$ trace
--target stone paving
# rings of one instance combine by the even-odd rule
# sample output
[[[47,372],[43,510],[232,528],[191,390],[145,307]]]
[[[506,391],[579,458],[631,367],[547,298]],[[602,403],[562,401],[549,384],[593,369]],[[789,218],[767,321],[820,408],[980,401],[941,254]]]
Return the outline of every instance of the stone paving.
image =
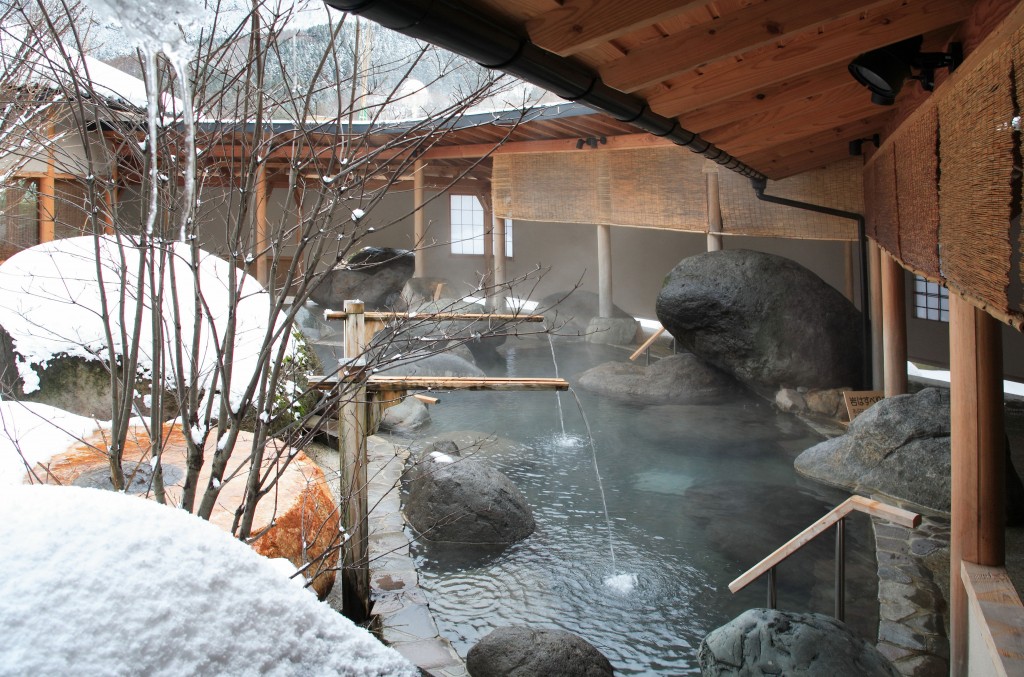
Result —
[[[879,613],[878,650],[889,659],[901,674],[910,677],[928,677],[949,674],[949,649],[945,621],[947,606],[941,583],[934,568],[934,563],[949,562],[949,518],[923,517],[921,525],[913,530],[876,518],[872,519],[875,534],[879,584]]]
[[[440,636],[423,592],[418,586],[418,575],[410,548],[410,540],[400,504],[400,480],[409,451],[378,437],[369,437],[368,442],[368,477],[370,584],[374,615],[378,618],[383,640],[423,670],[437,677],[464,677],[468,674],[463,661],[448,641]]]

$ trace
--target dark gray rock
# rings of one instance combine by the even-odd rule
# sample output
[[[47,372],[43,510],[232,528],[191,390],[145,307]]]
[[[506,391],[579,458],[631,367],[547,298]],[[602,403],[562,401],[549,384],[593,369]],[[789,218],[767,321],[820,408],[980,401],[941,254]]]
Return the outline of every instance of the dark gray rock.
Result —
[[[428,424],[430,420],[430,415],[426,405],[413,397],[406,397],[401,403],[387,408],[382,415],[380,423],[380,430],[402,433],[407,433]]]
[[[328,308],[342,309],[345,300],[362,300],[367,310],[377,310],[404,307],[401,297],[401,291],[414,272],[415,261],[413,252],[401,249],[367,247],[350,258],[347,262],[326,273],[324,281],[311,292],[310,296],[315,303]]]
[[[710,404],[723,402],[735,396],[738,386],[734,379],[691,353],[680,353],[654,362],[647,366],[630,362],[608,362],[585,371],[579,376],[579,385],[588,390],[614,398],[640,403],[671,404]]]
[[[412,476],[405,506],[406,517],[422,538],[430,541],[461,544],[506,545],[526,539],[535,530],[535,522],[530,507],[518,489],[508,477],[485,463],[474,458],[458,457],[435,449],[427,451]]]
[[[391,376],[397,375],[410,376],[461,377],[485,377],[484,372],[472,363],[457,355],[441,353],[416,359],[404,360],[382,367],[381,372]]]
[[[544,315],[546,326],[553,331],[556,336],[583,338],[589,342],[622,345],[627,345],[633,342],[639,325],[633,317],[617,306],[612,305],[612,318],[599,318],[599,297],[596,293],[580,290],[570,292],[562,292],[550,295],[541,300],[538,305],[538,311]]]
[[[24,383],[19,374],[16,363],[18,357],[9,333],[0,326],[0,391],[15,399],[46,404],[78,415],[101,420],[110,420],[112,416],[112,402],[109,370],[104,362],[65,355],[56,355],[48,360],[45,367],[38,365],[31,366],[39,380],[39,388],[30,393],[24,393]],[[138,392],[135,402],[136,408],[146,416],[150,411],[143,397],[151,392],[150,380],[140,377],[135,385]],[[177,401],[171,393],[164,392],[164,409],[166,417],[174,417],[176,410]]]
[[[435,296],[440,291],[438,298],[450,296],[453,290],[451,282],[447,278],[433,277],[413,277],[407,281],[402,290],[402,296],[411,308],[423,303],[436,301]]]
[[[862,381],[861,315],[843,295],[798,263],[779,256],[746,250],[726,250],[695,255],[680,262],[667,277],[656,303],[657,317],[682,346],[749,385],[776,388],[780,386],[822,388],[856,385]]]
[[[801,475],[857,493],[882,494],[945,513],[949,513],[951,484],[949,392],[943,389],[927,388],[915,394],[892,397],[880,401],[854,419],[845,435],[828,440],[806,450],[795,459],[795,468]],[[1006,451],[1007,515],[1009,523],[1019,523],[1024,510],[1021,482]]]
[[[542,630],[521,626],[498,628],[486,636],[470,649],[467,656],[467,670],[472,677],[536,677],[540,676],[579,677],[602,677],[614,675],[614,671],[608,659],[595,647],[575,634],[559,630]]]
[[[698,656],[703,677],[734,675],[756,676],[765,675],[852,677],[898,677],[898,673],[887,659],[872,645],[856,637],[845,624],[831,617],[814,613],[796,613],[765,609],[751,609],[709,634],[701,643]]]
[[[947,513],[950,508],[950,432],[948,391],[930,388],[913,395],[903,395],[882,400],[861,414],[851,423],[847,434],[823,442],[803,452],[795,461],[796,470],[805,476],[852,491],[869,494],[880,493]]]

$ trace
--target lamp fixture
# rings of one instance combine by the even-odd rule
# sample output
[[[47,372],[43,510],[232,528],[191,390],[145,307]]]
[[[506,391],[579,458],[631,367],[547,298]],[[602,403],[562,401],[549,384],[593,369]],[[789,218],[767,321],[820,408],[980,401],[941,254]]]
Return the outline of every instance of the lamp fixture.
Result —
[[[880,135],[877,133],[869,137],[852,140],[849,143],[849,154],[852,156],[861,156],[863,153],[863,144],[866,142],[871,142],[877,149],[880,144]]]
[[[950,43],[948,52],[920,52],[924,37],[921,35],[859,55],[848,66],[849,71],[856,80],[872,92],[871,101],[878,105],[892,105],[907,78],[918,80],[925,91],[933,91],[935,71],[940,68],[948,68],[951,72],[963,61],[962,43]],[[917,69],[920,74],[914,75],[911,69]]]
[[[603,145],[607,143],[607,139],[603,134],[599,137],[590,136],[585,138],[578,138],[576,145],[576,149],[581,149],[585,146],[596,149],[599,143]]]

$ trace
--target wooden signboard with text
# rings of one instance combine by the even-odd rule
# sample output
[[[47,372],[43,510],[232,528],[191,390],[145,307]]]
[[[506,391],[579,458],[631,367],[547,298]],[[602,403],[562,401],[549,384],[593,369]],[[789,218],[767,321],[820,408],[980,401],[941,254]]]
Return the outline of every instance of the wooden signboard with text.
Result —
[[[843,393],[844,399],[850,421],[852,421],[861,413],[880,400],[884,399],[884,393],[881,391],[847,391]]]

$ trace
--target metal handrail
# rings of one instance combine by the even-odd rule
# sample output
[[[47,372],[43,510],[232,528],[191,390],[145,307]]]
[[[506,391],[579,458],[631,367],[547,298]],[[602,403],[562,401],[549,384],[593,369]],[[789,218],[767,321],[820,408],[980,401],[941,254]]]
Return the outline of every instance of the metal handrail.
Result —
[[[836,526],[836,546],[835,617],[842,621],[845,614],[845,518],[854,511],[885,519],[898,525],[913,528],[920,524],[921,515],[862,496],[852,496],[815,522],[729,584],[729,590],[735,594],[763,575],[768,573],[768,607],[774,609],[777,601],[775,567],[834,525]]]

